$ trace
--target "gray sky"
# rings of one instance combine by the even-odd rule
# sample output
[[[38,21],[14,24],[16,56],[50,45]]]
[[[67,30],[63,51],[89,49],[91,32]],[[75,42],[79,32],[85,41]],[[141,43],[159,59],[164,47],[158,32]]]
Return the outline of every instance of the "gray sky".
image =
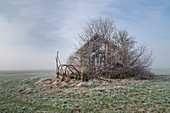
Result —
[[[111,18],[115,20],[115,25],[120,29],[127,29],[130,35],[135,37],[139,44],[146,44],[149,49],[153,51],[153,55],[154,61],[152,68],[170,68],[170,30],[170,1],[168,0],[100,0],[35,0],[0,0],[0,70],[12,70],[43,69],[55,69],[55,61],[56,51],[59,50],[60,59],[64,64],[69,55],[75,50],[73,45],[76,41],[77,33],[81,33],[81,27],[90,19],[88,18],[107,17]]]

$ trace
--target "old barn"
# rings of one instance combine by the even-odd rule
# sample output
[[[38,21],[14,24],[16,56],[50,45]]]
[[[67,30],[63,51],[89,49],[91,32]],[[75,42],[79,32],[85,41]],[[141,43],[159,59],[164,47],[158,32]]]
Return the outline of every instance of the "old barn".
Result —
[[[84,70],[89,70],[87,71],[91,74],[96,74],[102,76],[106,75],[109,76],[114,75],[115,71],[115,67],[121,66],[122,65],[121,60],[121,58],[118,51],[118,47],[113,44],[112,42],[97,34],[96,34],[91,38],[82,46],[73,54],[75,55],[70,56],[68,62],[68,63],[73,65],[77,67],[78,69],[83,71]]]

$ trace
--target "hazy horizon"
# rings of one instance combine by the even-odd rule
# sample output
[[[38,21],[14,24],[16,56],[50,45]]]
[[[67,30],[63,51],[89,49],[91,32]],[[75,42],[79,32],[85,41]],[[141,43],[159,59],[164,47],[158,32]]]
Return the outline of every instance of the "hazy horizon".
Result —
[[[0,70],[1,71],[55,71],[56,70],[55,66],[54,69],[12,69]],[[169,70],[170,72],[170,68],[149,68],[150,70],[154,69],[155,70]]]
[[[53,0],[49,1],[43,0],[5,0],[0,2],[0,70],[55,70],[55,62],[56,52],[59,51],[59,56],[62,63],[66,63],[67,58],[74,52],[74,46],[72,45],[76,43],[77,34],[81,32],[81,28],[90,18],[107,17],[115,20],[115,24],[118,29],[126,29],[129,31],[129,35],[135,37],[139,45],[141,44],[145,44],[149,50],[153,50],[153,56],[154,62],[150,68],[166,68],[170,69],[170,60],[169,62],[170,54],[170,31],[169,33],[170,27],[170,1],[168,0],[137,0],[139,1],[133,0],[132,1],[126,0],[92,0],[74,0],[70,1],[66,0],[58,1]]]

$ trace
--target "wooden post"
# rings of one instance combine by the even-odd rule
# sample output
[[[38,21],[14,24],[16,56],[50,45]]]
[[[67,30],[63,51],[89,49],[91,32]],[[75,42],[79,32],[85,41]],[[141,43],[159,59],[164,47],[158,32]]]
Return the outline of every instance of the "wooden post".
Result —
[[[58,59],[58,51],[57,51],[56,64],[56,70],[57,78],[59,78],[59,72]]]

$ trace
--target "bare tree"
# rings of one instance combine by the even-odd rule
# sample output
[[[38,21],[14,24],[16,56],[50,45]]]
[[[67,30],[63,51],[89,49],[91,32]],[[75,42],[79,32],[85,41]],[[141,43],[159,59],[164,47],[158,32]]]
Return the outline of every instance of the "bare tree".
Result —
[[[148,52],[147,49],[148,48],[144,45],[138,46],[136,48],[135,44],[138,42],[136,42],[134,37],[129,36],[127,30],[118,30],[115,34],[113,43],[118,47],[119,54],[121,55],[121,59],[120,60],[123,66],[122,67],[121,66],[119,70],[122,77],[131,77],[145,72],[148,67],[152,64],[152,52]]]
[[[70,64],[75,66],[76,67],[81,67],[80,64],[80,58],[78,57],[74,54],[70,55],[67,61],[67,64]]]
[[[82,44],[86,42],[96,34],[100,35],[101,36],[110,41],[111,41],[113,36],[114,36],[114,32],[116,28],[114,24],[114,21],[112,19],[108,18],[102,19],[104,18],[99,17],[101,18],[94,19],[90,19],[87,23],[86,26],[82,27],[82,31],[79,35],[78,33],[78,40],[80,44]]]
[[[135,46],[136,42],[134,37],[129,36],[127,30],[120,30],[116,29],[115,25],[113,20],[108,18],[103,19],[100,17],[101,18],[94,19],[90,19],[86,26],[82,28],[82,32],[78,35],[79,42],[83,47],[80,48],[74,55],[70,56],[69,60],[69,64],[70,63],[74,64],[80,67],[84,67],[88,68],[87,70],[93,74],[95,73],[91,70],[98,66],[98,70],[97,70],[94,72],[98,74],[100,75],[104,72],[105,76],[107,74],[115,78],[122,78],[131,77],[142,73],[151,65],[152,61],[152,54],[151,52],[147,52],[146,46],[142,45],[143,46]],[[104,62],[104,64],[94,65],[94,63],[91,63],[93,59],[93,54],[94,52],[97,57],[96,57],[95,61],[99,62],[100,61]],[[75,55],[79,52],[80,56]],[[84,56],[86,60],[82,60]],[[100,38],[95,38],[97,37],[102,37]],[[102,41],[100,40],[103,39]]]

